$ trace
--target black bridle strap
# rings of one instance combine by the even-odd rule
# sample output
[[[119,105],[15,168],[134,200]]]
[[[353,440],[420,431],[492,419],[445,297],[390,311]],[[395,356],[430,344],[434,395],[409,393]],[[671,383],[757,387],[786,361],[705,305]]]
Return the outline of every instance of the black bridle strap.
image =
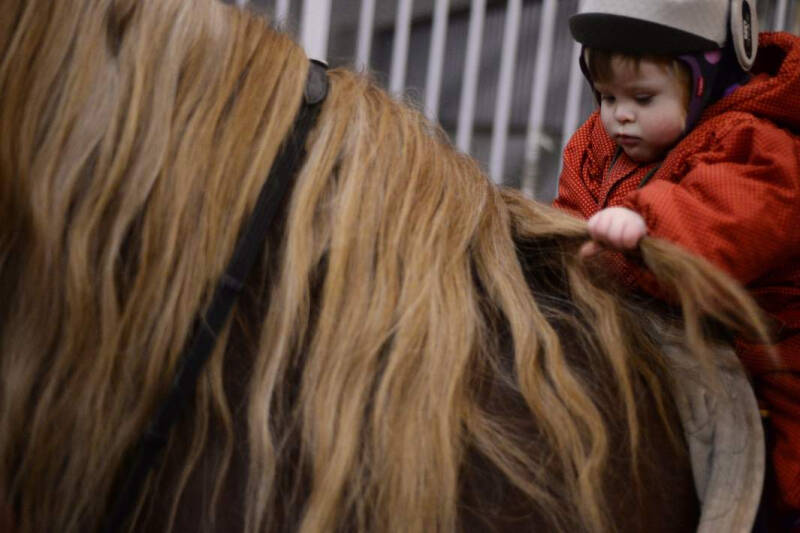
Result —
[[[128,473],[115,496],[113,506],[100,531],[109,533],[121,531],[138,500],[142,485],[158,460],[168,440],[170,431],[177,421],[184,407],[195,394],[198,377],[214,348],[218,336],[225,324],[263,247],[266,237],[304,159],[306,139],[315,122],[328,90],[328,80],[324,65],[313,60],[310,65],[301,108],[290,133],[270,170],[269,175],[260,192],[255,207],[235,248],[231,260],[216,286],[210,306],[203,316],[196,318],[192,329],[193,335],[180,357],[172,385],[135,449]]]

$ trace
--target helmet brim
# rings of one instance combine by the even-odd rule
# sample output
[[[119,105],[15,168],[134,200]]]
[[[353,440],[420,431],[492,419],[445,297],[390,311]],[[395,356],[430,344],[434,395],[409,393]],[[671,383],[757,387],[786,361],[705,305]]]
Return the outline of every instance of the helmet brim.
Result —
[[[571,16],[569,23],[571,32],[575,40],[587,47],[631,54],[674,55],[719,49],[720,45],[713,41],[685,31],[668,26],[635,18],[603,13],[582,13]]]

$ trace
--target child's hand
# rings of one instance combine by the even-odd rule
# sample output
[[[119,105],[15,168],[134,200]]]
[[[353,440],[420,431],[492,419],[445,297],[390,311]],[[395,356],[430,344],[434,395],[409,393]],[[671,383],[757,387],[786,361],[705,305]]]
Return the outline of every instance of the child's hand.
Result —
[[[582,247],[580,252],[582,256],[589,256],[601,250],[603,245],[622,251],[636,248],[640,240],[647,232],[645,221],[637,212],[621,207],[612,207],[601,210],[589,219],[588,224],[589,233],[593,240],[587,243]]]

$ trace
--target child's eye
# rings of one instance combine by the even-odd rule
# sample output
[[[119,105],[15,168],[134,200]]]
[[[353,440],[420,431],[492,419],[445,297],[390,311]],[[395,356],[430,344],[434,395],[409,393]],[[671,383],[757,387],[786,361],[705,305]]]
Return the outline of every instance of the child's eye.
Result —
[[[612,103],[615,101],[615,97],[611,95],[601,95],[601,102]]]
[[[636,94],[635,99],[637,103],[645,105],[650,103],[653,99],[653,95],[641,94],[643,95],[637,95]]]

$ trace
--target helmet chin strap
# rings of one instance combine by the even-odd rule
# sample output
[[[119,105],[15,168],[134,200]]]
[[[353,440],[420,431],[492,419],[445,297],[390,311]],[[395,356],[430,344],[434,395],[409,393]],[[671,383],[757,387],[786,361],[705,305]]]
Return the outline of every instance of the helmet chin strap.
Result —
[[[752,68],[757,53],[759,26],[756,5],[756,0],[731,0],[730,7],[730,37],[738,60],[743,70],[748,71]]]

